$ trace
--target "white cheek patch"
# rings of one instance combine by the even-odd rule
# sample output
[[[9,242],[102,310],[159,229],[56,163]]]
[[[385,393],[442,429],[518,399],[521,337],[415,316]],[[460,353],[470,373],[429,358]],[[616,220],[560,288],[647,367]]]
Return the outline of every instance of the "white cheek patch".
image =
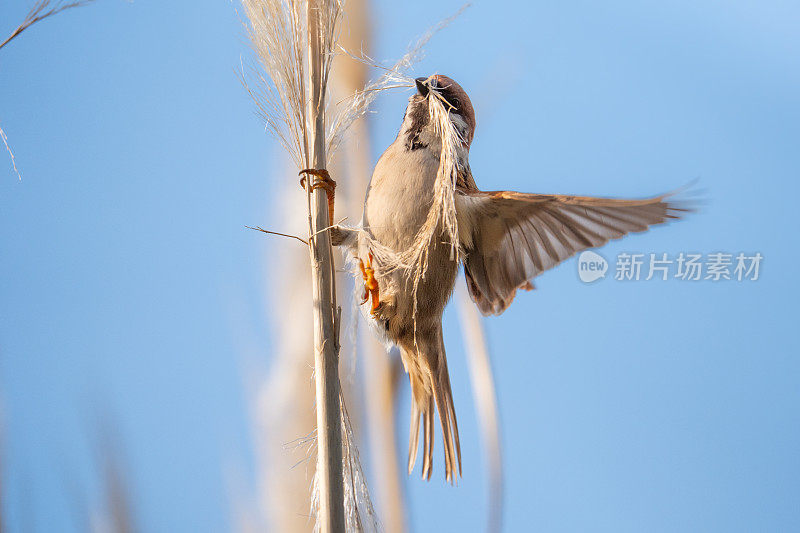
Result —
[[[468,123],[464,120],[462,116],[451,112],[450,117],[453,125],[458,133],[459,138],[466,144],[469,137],[468,133],[469,131],[469,127]]]

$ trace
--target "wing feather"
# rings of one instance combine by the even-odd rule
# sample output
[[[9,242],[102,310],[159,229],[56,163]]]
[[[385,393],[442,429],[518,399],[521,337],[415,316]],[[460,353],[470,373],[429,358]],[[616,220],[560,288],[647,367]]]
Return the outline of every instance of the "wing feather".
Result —
[[[601,246],[610,240],[621,238],[626,234],[646,231],[651,226],[679,218],[691,210],[672,200],[670,195],[641,199],[619,199],[558,195],[529,194],[510,191],[486,192],[471,188],[459,188],[457,197],[459,217],[469,222],[471,234],[465,249],[464,268],[470,295],[484,314],[501,314],[510,304],[518,289],[533,289],[530,280],[582,250]]]

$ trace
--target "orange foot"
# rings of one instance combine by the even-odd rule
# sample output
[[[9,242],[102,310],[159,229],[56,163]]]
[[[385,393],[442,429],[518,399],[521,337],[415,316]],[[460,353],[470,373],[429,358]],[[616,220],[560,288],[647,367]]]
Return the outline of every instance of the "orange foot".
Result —
[[[362,296],[361,304],[365,304],[371,295],[371,311],[374,316],[380,304],[379,297],[379,288],[378,283],[374,276],[374,271],[372,264],[373,255],[369,251],[366,266],[363,261],[359,258],[359,264],[364,281],[364,292]]]
[[[311,191],[320,188],[325,190],[327,194],[329,219],[330,226],[334,225],[334,203],[336,183],[330,176],[327,170],[323,169],[305,169],[298,172],[302,176],[300,179],[300,184],[304,189],[306,186],[306,175],[313,175],[314,179],[311,184]]]

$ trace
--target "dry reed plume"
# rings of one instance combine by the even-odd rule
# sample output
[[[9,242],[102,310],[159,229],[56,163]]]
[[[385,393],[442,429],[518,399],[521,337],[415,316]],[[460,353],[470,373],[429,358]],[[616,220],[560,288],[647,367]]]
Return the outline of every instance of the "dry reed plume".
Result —
[[[60,0],[53,2],[50,0],[38,0],[29,11],[23,20],[0,45],[0,50],[26,30],[38,22],[69,9],[83,6],[92,3],[97,0],[81,0],[65,3]],[[8,142],[8,138],[1,126],[0,128],[0,137],[10,157],[14,173],[15,173],[21,181],[21,174],[17,166],[15,156]]]

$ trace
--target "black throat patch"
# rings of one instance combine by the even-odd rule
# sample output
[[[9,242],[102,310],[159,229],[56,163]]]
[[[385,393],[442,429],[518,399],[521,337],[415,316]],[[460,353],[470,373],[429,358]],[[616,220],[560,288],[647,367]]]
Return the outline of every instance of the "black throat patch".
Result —
[[[429,146],[420,140],[420,136],[423,129],[428,123],[429,119],[429,114],[426,106],[419,103],[407,110],[407,114],[410,113],[410,125],[406,133],[406,140],[405,144],[406,148],[411,151]]]

